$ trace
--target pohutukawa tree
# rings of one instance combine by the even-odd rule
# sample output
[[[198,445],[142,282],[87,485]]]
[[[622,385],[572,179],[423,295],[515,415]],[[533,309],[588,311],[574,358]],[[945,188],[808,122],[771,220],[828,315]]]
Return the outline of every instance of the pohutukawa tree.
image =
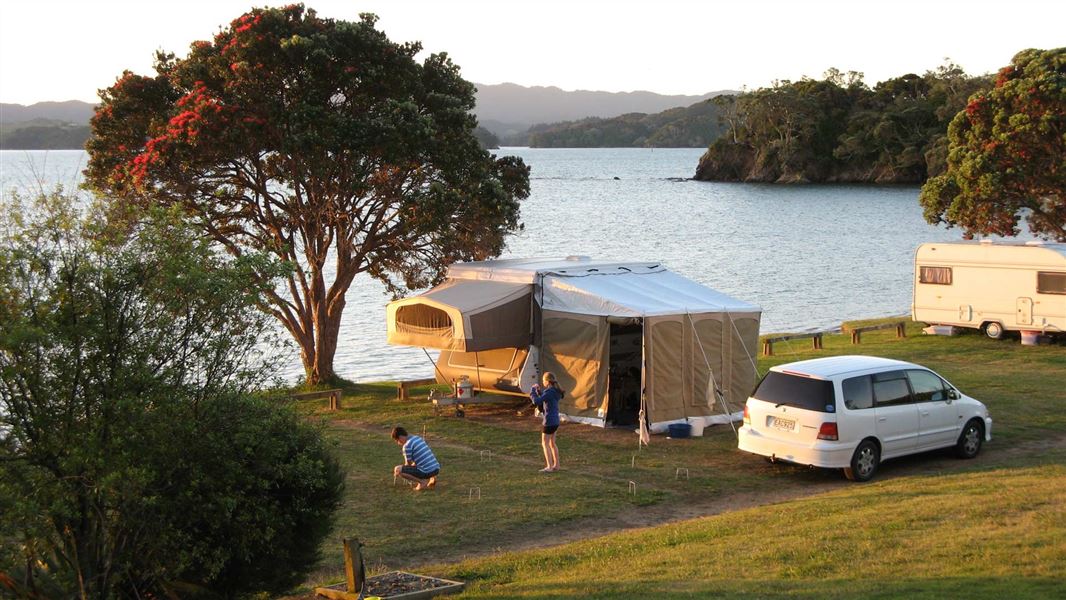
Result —
[[[947,172],[928,181],[923,187],[920,197],[926,219],[932,223],[941,222],[962,227],[967,235],[1017,235],[1019,220],[1024,215],[1033,234],[1059,241],[1066,241],[1066,47],[1052,50],[1026,50],[1017,54],[1010,65],[1000,70],[992,89],[974,94],[965,109],[957,114],[948,129],[949,147]]]
[[[308,381],[314,383],[334,377],[333,364],[346,292],[358,273],[369,273],[395,294],[437,282],[452,261],[489,259],[502,253],[507,235],[520,228],[518,201],[528,196],[528,168],[518,157],[493,158],[474,138],[474,89],[445,54],[433,54],[418,63],[419,43],[394,43],[375,27],[376,17],[364,13],[358,23],[325,19],[299,4],[282,8],[255,9],[237,19],[210,41],[194,42],[186,59],[157,53],[154,78],[125,72],[114,85],[100,92],[101,102],[93,119],[86,176],[89,186],[124,203],[181,205],[207,234],[237,257],[250,250],[269,250],[293,267],[285,290],[266,292],[262,306],[280,320],[299,345]]]

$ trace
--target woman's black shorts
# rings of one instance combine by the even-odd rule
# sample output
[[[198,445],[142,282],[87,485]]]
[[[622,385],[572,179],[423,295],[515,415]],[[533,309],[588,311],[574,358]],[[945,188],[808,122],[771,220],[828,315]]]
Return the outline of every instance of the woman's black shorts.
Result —
[[[543,434],[548,435],[555,434],[559,427],[558,425],[550,426],[545,425],[542,429]]]

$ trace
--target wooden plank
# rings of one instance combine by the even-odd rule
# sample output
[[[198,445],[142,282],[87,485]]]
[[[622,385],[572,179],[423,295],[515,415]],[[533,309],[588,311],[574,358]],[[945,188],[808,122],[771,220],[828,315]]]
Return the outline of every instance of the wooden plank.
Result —
[[[302,400],[307,399],[315,399],[324,398],[340,394],[343,391],[339,389],[329,389],[327,390],[318,390],[307,392],[292,393],[291,396],[296,399]]]
[[[763,356],[773,356],[773,344],[776,342],[812,338],[812,346],[814,350],[820,350],[823,346],[822,338],[825,332],[812,332],[808,333],[799,333],[763,338]]]
[[[895,328],[897,338],[906,338],[906,321],[897,321],[888,323],[850,328],[852,344],[861,344],[861,332],[870,331]]]
[[[347,591],[351,594],[361,594],[365,583],[365,569],[361,552],[361,544],[357,538],[347,538],[343,540],[343,547],[347,585]]]
[[[410,399],[408,393],[411,388],[416,387],[435,384],[437,382],[435,378],[426,378],[421,379],[402,381],[398,382],[397,387],[397,400],[405,401]]]
[[[318,390],[307,392],[293,393],[289,396],[294,400],[309,400],[325,398],[329,398],[329,409],[334,412],[340,408],[340,398],[343,390],[338,389],[330,389],[328,390]]]

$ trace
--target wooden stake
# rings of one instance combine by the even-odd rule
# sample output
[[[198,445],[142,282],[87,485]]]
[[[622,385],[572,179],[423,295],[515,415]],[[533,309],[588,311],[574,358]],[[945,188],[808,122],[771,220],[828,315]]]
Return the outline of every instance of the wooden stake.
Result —
[[[365,567],[361,551],[362,545],[357,538],[348,538],[343,540],[345,566],[347,581],[347,591],[352,594],[362,594],[365,583]]]

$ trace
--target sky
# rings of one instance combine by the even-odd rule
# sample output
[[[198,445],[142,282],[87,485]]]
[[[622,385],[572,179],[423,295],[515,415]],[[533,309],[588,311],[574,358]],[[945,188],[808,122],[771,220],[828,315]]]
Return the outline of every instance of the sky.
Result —
[[[447,52],[469,81],[485,84],[553,85],[566,90],[649,91],[667,94],[697,94],[726,89],[757,89],[778,80],[820,77],[829,67],[864,72],[868,85],[907,73],[936,69],[947,57],[973,75],[998,70],[1020,49],[1066,47],[1066,2],[1059,0],[787,1],[653,0],[641,1],[541,0],[309,0],[304,3],[325,17],[354,21],[362,11],[379,15],[378,25],[393,41],[421,41],[426,52]],[[158,48],[184,56],[191,42],[208,38],[251,7],[289,4],[256,0],[0,0],[0,102],[26,104],[47,100],[97,101],[97,90],[110,86],[125,68],[140,74],[152,74],[152,58]]]

